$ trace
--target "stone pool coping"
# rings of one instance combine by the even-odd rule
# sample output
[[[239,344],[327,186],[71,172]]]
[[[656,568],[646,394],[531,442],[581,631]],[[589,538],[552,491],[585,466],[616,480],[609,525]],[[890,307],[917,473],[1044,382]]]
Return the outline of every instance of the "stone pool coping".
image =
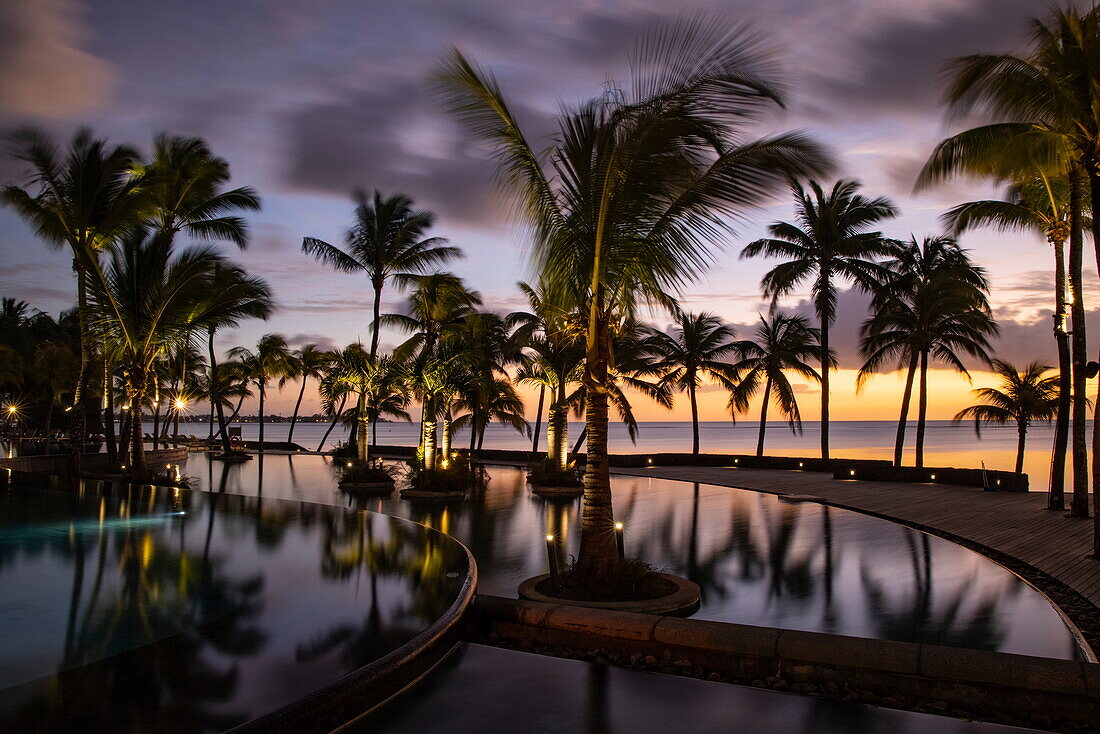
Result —
[[[698,610],[701,599],[701,590],[698,585],[686,578],[664,573],[659,573],[663,579],[675,585],[675,591],[664,596],[651,599],[636,601],[602,602],[580,601],[564,601],[538,591],[537,585],[550,578],[550,574],[540,574],[523,581],[518,588],[518,593],[521,599],[557,605],[566,604],[579,607],[653,615],[686,615]]]
[[[1043,658],[1013,654],[673,617],[661,617],[479,595],[475,609],[476,631],[491,644],[519,643],[519,649],[546,648],[551,655],[583,650],[631,667],[640,667],[879,704],[894,708],[924,710],[965,717],[1062,730],[1090,729],[1100,718],[1100,666],[1091,663]]]

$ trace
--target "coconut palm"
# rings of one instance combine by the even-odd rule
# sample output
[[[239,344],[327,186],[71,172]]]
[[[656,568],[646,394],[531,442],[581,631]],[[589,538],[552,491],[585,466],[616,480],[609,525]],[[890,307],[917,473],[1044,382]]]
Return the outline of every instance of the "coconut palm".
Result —
[[[147,401],[147,391],[154,361],[186,341],[194,328],[193,317],[211,287],[211,276],[221,257],[208,247],[194,247],[175,253],[169,237],[140,228],[125,236],[107,252],[105,265],[101,266],[97,255],[89,253],[83,260],[89,275],[87,283],[92,332],[99,335],[109,356],[125,370],[127,392],[131,409],[131,465],[133,478],[143,480],[147,472],[143,444],[141,416]]]
[[[609,81],[602,95],[561,112],[557,137],[544,154],[530,142],[519,126],[495,79],[454,50],[437,73],[450,107],[479,139],[493,147],[503,184],[514,197],[534,236],[533,265],[555,292],[575,292],[576,283],[584,283],[576,305],[587,312],[585,385],[589,392],[586,411],[588,439],[582,531],[577,567],[580,577],[595,588],[617,575],[618,563],[607,455],[608,394],[612,328],[641,302],[671,305],[673,292],[699,274],[710,261],[710,246],[735,217],[768,200],[788,179],[820,174],[825,165],[823,153],[803,135],[789,134],[748,141],[745,126],[782,105],[783,96],[759,40],[743,27],[687,20],[655,29],[640,42],[629,89]]]
[[[343,386],[348,394],[355,396],[357,403],[356,417],[359,423],[357,434],[357,459],[365,464],[369,459],[369,442],[371,425],[383,408],[390,413],[408,419],[408,414],[404,410],[409,398],[409,392],[406,387],[404,366],[388,356],[373,357],[364,351],[361,344],[356,343],[349,346],[334,356],[330,379],[337,384],[328,386],[327,393],[331,395],[342,392],[334,387]],[[400,400],[395,404],[391,399],[396,396]]]
[[[777,222],[768,227],[771,237],[751,242],[741,253],[742,258],[762,256],[783,258],[783,262],[767,273],[762,280],[763,293],[774,301],[796,291],[807,283],[811,283],[811,296],[820,324],[823,359],[829,352],[830,327],[835,317],[838,280],[847,281],[865,293],[875,290],[886,275],[873,260],[889,255],[890,243],[881,232],[872,229],[881,222],[897,216],[898,210],[886,197],[870,198],[858,193],[859,181],[838,179],[827,194],[819,183],[811,181],[809,193],[798,183],[792,186],[796,204],[797,223]],[[821,456],[829,459],[829,368],[822,361],[821,426]]]
[[[973,264],[967,253],[951,237],[937,236],[900,243],[896,256],[886,263],[893,276],[876,296],[873,313],[862,326],[861,352],[865,359],[857,377],[857,389],[872,374],[886,367],[906,368],[907,372],[895,445],[894,464],[900,467],[914,379],[919,374],[918,407],[915,466],[923,467],[928,397],[927,373],[930,360],[935,359],[970,377],[962,357],[969,356],[988,363],[989,338],[997,333],[987,298],[988,286],[983,269]]]
[[[1000,379],[999,388],[987,387],[974,390],[974,395],[984,402],[964,408],[953,417],[955,422],[973,418],[978,437],[983,423],[1016,423],[1018,435],[1018,441],[1015,471],[1022,474],[1027,431],[1032,421],[1050,422],[1057,414],[1059,405],[1058,395],[1060,388],[1058,375],[1043,377],[1052,368],[1037,361],[1030,363],[1021,371],[1009,362],[996,359],[992,363],[993,371]]]
[[[780,412],[787,420],[792,432],[801,433],[801,418],[795,390],[786,373],[791,372],[815,382],[820,382],[820,375],[807,361],[813,359],[821,360],[820,332],[803,316],[774,313],[769,317],[761,316],[753,339],[737,341],[733,345],[741,357],[733,366],[734,377],[730,382],[729,408],[734,415],[749,410],[751,399],[762,390],[759,429],[756,456],[763,456],[766,425],[769,405],[774,401]],[[834,360],[830,354],[824,363],[833,364]]]
[[[242,346],[235,347],[228,353],[243,363],[258,391],[259,451],[264,452],[264,409],[267,385],[269,381],[280,378],[288,372],[290,351],[284,336],[277,334],[266,334],[260,338],[254,351]]]
[[[280,381],[280,388],[287,379],[297,379],[300,383],[300,388],[293,412],[287,439],[288,443],[292,443],[294,431],[307,383],[310,378],[318,379],[333,356],[330,352],[320,349],[317,344],[308,343],[292,353],[288,362],[289,371]]]
[[[223,451],[222,456],[228,458],[232,453],[224,410],[228,395],[220,392],[231,384],[232,371],[223,376],[223,365],[219,365],[215,349],[215,336],[219,329],[235,327],[244,320],[252,318],[267,319],[273,308],[273,299],[268,284],[260,278],[249,276],[239,267],[226,262],[218,262],[211,276],[211,288],[193,317],[194,328],[206,331],[209,376],[207,383],[211,391],[209,399],[218,421],[220,438]],[[243,391],[233,391],[242,401],[248,392],[246,383]]]
[[[697,456],[700,448],[697,391],[704,378],[726,385],[733,376],[731,365],[721,360],[735,351],[733,327],[722,323],[717,316],[707,313],[695,314],[681,311],[677,316],[677,321],[669,333],[653,330],[643,344],[643,350],[655,357],[652,369],[662,375],[661,382],[688,394],[691,408],[693,445],[692,453]]]
[[[1069,194],[1067,178],[1049,175],[1040,168],[1021,175],[1009,186],[1005,200],[987,200],[964,203],[946,212],[941,219],[958,235],[974,227],[989,226],[1002,231],[1033,231],[1043,235],[1054,252],[1054,334],[1057,348],[1059,387],[1057,393],[1058,407],[1055,428],[1048,509],[1064,510],[1064,478],[1070,419],[1072,385],[1069,335],[1067,331],[1066,274],[1064,247],[1070,231]]]
[[[426,237],[425,233],[434,225],[435,216],[429,210],[412,210],[412,200],[402,195],[385,196],[376,190],[370,199],[362,190],[353,194],[356,201],[355,222],[346,232],[344,250],[315,238],[304,238],[302,251],[341,272],[362,272],[369,278],[374,292],[370,356],[377,356],[379,335],[381,296],[387,281],[392,281],[399,289],[410,285],[416,275],[463,256],[459,248],[447,245],[447,240],[439,237]]]
[[[226,191],[222,189],[230,179],[229,162],[213,154],[203,139],[174,136],[161,132],[154,140],[154,158],[145,170],[147,181],[146,188],[153,211],[150,218],[152,225],[171,237],[182,230],[195,239],[228,241],[243,249],[248,241],[247,223],[234,212],[260,209],[260,199],[252,187],[241,187]]]
[[[13,184],[6,185],[0,193],[3,203],[13,208],[51,248],[69,247],[77,280],[77,314],[80,326],[81,363],[71,409],[69,472],[78,471],[86,430],[86,399],[89,391],[95,348],[88,325],[87,288],[89,266],[107,246],[142,219],[148,210],[142,179],[132,172],[139,156],[130,146],[109,146],[105,140],[94,137],[90,130],[81,128],[63,151],[45,133],[26,129],[13,136],[14,157],[31,168],[26,188]]]
[[[1088,463],[1086,439],[1086,364],[1088,360],[1082,280],[1082,197],[1090,191],[1093,211],[1100,205],[1100,165],[1096,152],[1100,147],[1100,94],[1097,90],[1094,50],[1100,43],[1100,7],[1079,13],[1072,8],[1052,8],[1046,18],[1031,20],[1031,46],[1025,54],[972,55],[954,60],[949,68],[951,82],[943,98],[953,114],[961,118],[973,115],[992,119],[993,123],[964,131],[940,143],[924,169],[919,184],[932,184],[956,172],[988,172],[1004,177],[1004,172],[1039,168],[1067,178],[1069,191],[1069,253],[1068,278],[1071,292],[1072,420],[1073,492],[1071,515],[1088,517]],[[1100,421],[1094,421],[1093,448],[1100,448]],[[1100,512],[1096,517],[1095,549],[1100,555]],[[1094,216],[1092,226],[1094,242],[1100,241],[1100,224]],[[1097,472],[1093,475],[1093,493],[1100,493]],[[1100,265],[1100,247],[1095,254]],[[1094,449],[1094,462],[1100,462]]]

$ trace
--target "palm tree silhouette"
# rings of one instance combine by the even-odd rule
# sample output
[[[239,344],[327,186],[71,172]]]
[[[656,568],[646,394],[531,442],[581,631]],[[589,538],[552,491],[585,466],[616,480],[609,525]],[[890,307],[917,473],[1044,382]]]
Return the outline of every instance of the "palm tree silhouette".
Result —
[[[895,445],[894,464],[900,467],[914,378],[919,370],[918,413],[915,466],[923,467],[928,394],[927,373],[930,359],[936,359],[969,376],[961,355],[966,354],[988,363],[989,338],[999,331],[991,316],[987,298],[988,286],[983,269],[972,264],[967,253],[950,237],[937,236],[900,243],[896,255],[887,264],[893,276],[876,297],[873,314],[863,323],[861,351],[866,359],[857,376],[857,389],[873,373],[891,363],[908,366]]]
[[[1032,421],[1051,421],[1058,412],[1059,400],[1059,375],[1043,377],[1051,368],[1036,361],[1029,364],[1021,371],[1006,361],[995,359],[992,363],[994,373],[1000,377],[1000,388],[980,388],[972,392],[984,402],[960,410],[954,417],[955,422],[973,418],[976,432],[979,437],[982,423],[1017,423],[1018,441],[1015,472],[1022,473],[1027,430]]]
[[[295,428],[308,379],[320,377],[324,368],[332,360],[332,354],[319,348],[317,344],[308,343],[292,353],[288,362],[288,372],[280,381],[280,388],[287,379],[298,379],[300,383],[300,390],[296,400],[288,433],[287,442],[292,443]]]
[[[886,275],[872,259],[889,255],[891,245],[881,232],[870,229],[882,221],[897,216],[898,210],[890,200],[884,197],[872,199],[858,193],[859,181],[838,180],[827,194],[818,182],[810,182],[810,193],[797,184],[793,185],[798,223],[776,222],[769,227],[771,238],[757,240],[744,247],[741,258],[761,256],[784,258],[784,262],[769,271],[762,280],[763,293],[775,302],[780,297],[791,294],[808,281],[812,281],[811,297],[820,322],[822,353],[821,372],[821,456],[829,459],[829,368],[828,363],[830,326],[835,318],[837,279],[847,280],[863,292],[874,292]]]
[[[284,337],[279,334],[266,334],[260,338],[254,351],[240,345],[230,350],[230,356],[240,360],[248,372],[251,379],[258,389],[259,452],[264,453],[264,410],[267,384],[270,380],[280,378],[286,373],[289,363],[289,348]]]
[[[438,237],[426,237],[424,233],[434,225],[435,215],[426,210],[413,210],[411,199],[401,195],[385,196],[376,190],[370,199],[364,191],[356,191],[353,196],[356,202],[355,222],[345,233],[345,248],[341,249],[316,238],[304,238],[302,251],[341,272],[362,272],[369,278],[374,292],[370,357],[377,356],[379,336],[381,296],[388,280],[400,288],[410,285],[416,275],[463,256],[459,248],[447,245],[445,239]]]
[[[799,133],[750,141],[744,135],[746,123],[783,104],[783,97],[762,57],[759,40],[745,28],[688,19],[655,28],[640,44],[632,66],[634,83],[629,89],[608,82],[605,94],[562,111],[554,144],[541,155],[521,130],[496,80],[454,49],[436,74],[450,106],[476,137],[492,146],[502,179],[534,233],[533,263],[537,272],[562,299],[576,298],[570,306],[587,311],[585,385],[587,392],[587,455],[582,530],[577,569],[588,585],[600,586],[618,573],[607,449],[609,370],[613,362],[611,335],[615,326],[642,301],[671,306],[674,291],[697,276],[711,260],[710,244],[739,214],[766,201],[786,180],[820,174],[826,166],[822,151]]]
[[[794,432],[801,433],[801,420],[795,391],[786,374],[788,370],[814,381],[820,381],[819,373],[805,360],[819,357],[822,353],[818,330],[810,326],[808,320],[803,316],[774,313],[770,318],[760,317],[754,340],[742,340],[734,344],[742,358],[733,365],[734,377],[731,381],[729,407],[734,414],[747,411],[752,398],[763,388],[756,456],[763,456],[766,424],[769,404],[774,401]],[[831,354],[826,361],[832,362]]]
[[[735,345],[730,341],[734,336],[734,329],[713,314],[680,312],[670,334],[651,329],[648,337],[642,344],[642,350],[654,357],[653,370],[662,375],[661,382],[689,395],[692,421],[692,453],[697,456],[700,448],[697,391],[704,377],[728,386],[733,376],[731,364],[720,360],[735,351]]]

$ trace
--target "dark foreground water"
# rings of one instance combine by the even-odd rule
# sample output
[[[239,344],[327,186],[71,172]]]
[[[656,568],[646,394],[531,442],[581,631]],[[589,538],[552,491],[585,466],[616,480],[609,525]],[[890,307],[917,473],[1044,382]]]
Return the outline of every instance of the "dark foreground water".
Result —
[[[1074,658],[1078,649],[1060,616],[1043,596],[997,563],[953,543],[880,519],[810,503],[789,504],[771,495],[722,487],[639,477],[615,476],[613,481],[616,518],[625,523],[627,553],[699,583],[704,593],[698,618],[895,640],[924,642],[1060,658]],[[208,461],[204,454],[192,454],[185,471],[202,489],[348,505],[408,518],[455,536],[472,550],[479,568],[479,591],[514,598],[520,581],[547,570],[545,535],[552,534],[563,558],[575,553],[579,542],[579,501],[548,501],[530,494],[519,468],[492,466],[490,486],[461,502],[444,505],[411,503],[394,496],[360,502],[338,491],[329,457],[270,455],[237,466]]]
[[[0,732],[218,732],[278,708],[401,646],[436,620],[455,601],[468,571],[466,552],[451,539],[405,520],[317,505],[149,488],[107,498],[89,490],[81,495],[0,487]]]

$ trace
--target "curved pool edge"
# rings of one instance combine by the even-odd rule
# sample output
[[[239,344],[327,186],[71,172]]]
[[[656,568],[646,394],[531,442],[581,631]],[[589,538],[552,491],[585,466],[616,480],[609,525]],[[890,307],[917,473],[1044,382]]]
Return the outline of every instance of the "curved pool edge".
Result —
[[[475,559],[467,546],[449,535],[433,530],[459,545],[465,552],[469,570],[457,598],[443,615],[430,626],[400,647],[380,658],[273,711],[227,730],[233,734],[252,734],[262,732],[305,734],[336,731],[354,723],[414,686],[448,658],[461,644],[465,636],[465,628],[477,590],[477,568]],[[422,524],[403,518],[397,518],[418,525]]]
[[[1085,603],[1095,606],[1077,590],[1026,561],[967,537],[915,521],[814,495],[814,499],[804,500],[873,517],[920,531],[958,545],[978,554],[1001,567],[1018,578],[1043,597],[1061,618],[1088,663],[1100,663],[1096,650],[1070,614],[1052,597],[1051,593],[1068,594],[1073,595]],[[727,482],[703,481],[662,476],[661,480],[682,482],[686,484],[697,483],[759,493],[782,498],[785,493],[758,487],[749,487]],[[616,471],[613,466],[610,473],[637,478],[647,476],[639,473]],[[1045,589],[1036,579],[1054,588]],[[1025,574],[1033,575],[1034,579]]]

